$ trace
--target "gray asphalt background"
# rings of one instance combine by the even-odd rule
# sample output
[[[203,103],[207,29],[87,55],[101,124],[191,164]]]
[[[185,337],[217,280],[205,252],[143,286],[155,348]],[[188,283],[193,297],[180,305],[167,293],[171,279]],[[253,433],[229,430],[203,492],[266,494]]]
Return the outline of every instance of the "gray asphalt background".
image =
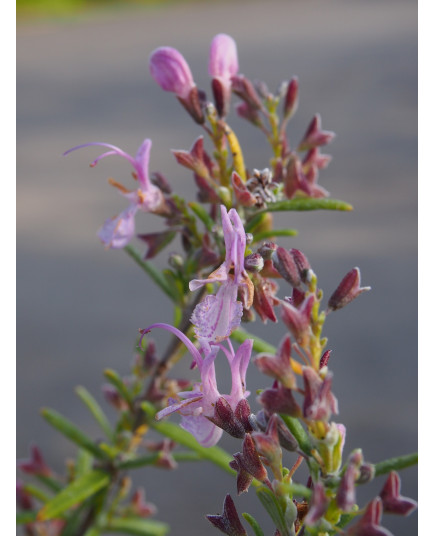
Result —
[[[334,391],[341,405],[338,420],[347,426],[346,454],[359,445],[371,462],[417,450],[417,181],[417,3],[409,1],[383,0],[272,1],[250,1],[181,3],[162,8],[95,12],[70,19],[18,24],[17,63],[17,216],[17,456],[25,458],[30,441],[36,441],[59,472],[64,458],[75,450],[39,417],[40,406],[54,407],[97,438],[100,433],[73,391],[79,383],[99,396],[103,369],[110,366],[127,375],[137,329],[156,321],[172,321],[169,300],[154,292],[147,279],[123,252],[105,251],[94,234],[101,223],[124,208],[124,200],[105,183],[108,175],[127,183],[130,171],[125,161],[108,158],[91,171],[87,165],[99,152],[90,148],[63,158],[59,155],[69,147],[89,141],[107,141],[134,153],[144,137],[152,137],[151,169],[165,173],[176,190],[194,199],[194,189],[189,173],[175,164],[169,149],[188,149],[200,132],[171,95],[161,91],[148,74],[147,63],[150,52],[159,45],[173,45],[187,57],[198,85],[208,90],[207,62],[209,42],[217,32],[230,33],[238,43],[241,73],[264,80],[273,89],[296,73],[300,79],[300,109],[290,126],[290,138],[296,143],[315,111],[321,113],[324,127],[338,134],[328,151],[334,159],[319,181],[336,197],[353,203],[354,213],[295,213],[277,218],[277,225],[299,228],[299,236],[284,243],[305,251],[327,297],[353,265],[361,268],[362,282],[373,287],[349,307],[329,316],[324,330],[333,351],[329,367],[334,371]],[[205,464],[181,466],[175,473],[153,470],[139,473],[135,483],[145,486],[148,499],[159,507],[158,518],[172,523],[172,534],[193,536],[216,532],[202,516],[220,511],[225,493],[236,494],[232,479]],[[242,142],[248,167],[266,167],[269,153],[260,133],[232,115],[230,121]],[[417,534],[417,516],[406,519],[385,517],[385,524],[397,536]],[[239,511],[248,511],[272,531],[253,492],[238,498]],[[403,494],[417,497],[417,469],[402,472]],[[282,325],[258,326],[257,333],[276,344],[284,332]],[[145,214],[137,223],[140,231],[159,230],[159,220]],[[379,479],[360,491],[361,504],[378,492],[383,480]],[[250,390],[268,384],[253,368],[247,376]],[[239,442],[227,438],[222,445],[232,452],[239,449]],[[164,336],[156,334],[160,349],[164,349]],[[180,366],[179,375],[187,374],[187,367]]]

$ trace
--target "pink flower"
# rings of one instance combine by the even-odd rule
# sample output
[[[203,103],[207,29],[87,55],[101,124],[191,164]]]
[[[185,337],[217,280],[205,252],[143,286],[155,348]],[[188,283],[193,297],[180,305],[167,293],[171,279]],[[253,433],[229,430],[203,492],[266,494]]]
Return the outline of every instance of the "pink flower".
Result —
[[[253,285],[244,268],[244,256],[246,245],[246,237],[242,222],[235,209],[230,209],[229,214],[222,204],[221,212],[223,231],[226,249],[226,255],[225,260],[219,268],[213,272],[205,279],[195,279],[191,281],[189,287],[193,291],[208,283],[221,282],[222,284],[216,295],[207,295],[203,301],[197,305],[192,315],[191,320],[195,327],[195,333],[201,343],[205,348],[211,343],[219,342],[229,336],[239,326],[243,309],[243,304],[237,300],[238,289],[242,291],[243,295],[244,307],[249,308],[253,301]],[[233,274],[229,273],[233,268]]]
[[[218,77],[226,81],[230,82],[231,78],[237,74],[239,68],[238,64],[237,49],[236,43],[233,38],[226,34],[221,33],[215,36],[211,43],[209,61],[209,73],[211,77]]]
[[[203,112],[203,102],[196,85],[195,85],[191,71],[188,64],[185,59],[179,51],[170,47],[159,47],[150,56],[149,66],[151,74],[154,79],[164,91],[168,91],[174,93],[188,112],[198,124],[202,124],[205,120]]]
[[[134,158],[116,146],[101,142],[91,142],[74,147],[65,152],[64,155],[81,148],[92,146],[100,146],[111,149],[97,157],[91,164],[92,168],[103,158],[113,155],[117,155],[129,161],[134,169],[134,176],[138,182],[139,186],[136,190],[131,191],[112,179],[109,180],[110,184],[118,189],[122,195],[129,200],[130,206],[116,217],[107,219],[98,233],[99,238],[108,248],[117,249],[125,247],[135,234],[135,214],[139,209],[145,212],[162,213],[166,211],[164,196],[160,189],[153,185],[149,178],[148,167],[151,147],[152,143],[150,139],[145,139],[139,148]]]
[[[235,411],[240,401],[248,396],[245,386],[246,371],[251,355],[253,341],[248,339],[234,352],[232,345],[228,342],[228,349],[219,344],[211,346],[204,357],[189,339],[181,331],[167,324],[159,323],[150,326],[140,333],[145,334],[154,328],[163,328],[173,333],[185,344],[193,358],[193,362],[197,365],[201,376],[201,382],[195,384],[193,390],[178,393],[178,400],[172,399],[169,406],[157,413],[156,419],[159,420],[175,412],[182,414],[181,427],[194,435],[198,442],[204,446],[209,447],[215,445],[222,435],[222,429],[216,426],[209,418],[213,419],[215,414],[215,407],[218,400],[222,397],[227,401],[233,411]],[[218,392],[214,362],[219,349],[223,350],[228,360],[231,372],[232,386],[230,394],[222,395]]]
[[[149,62],[149,66],[151,75],[164,91],[175,93],[179,97],[183,99],[187,98],[191,90],[195,85],[191,71],[189,66],[185,59],[179,51],[171,47],[160,47],[152,52]]]
[[[213,38],[210,49],[209,66],[209,73],[212,78],[212,88],[217,110],[220,117],[226,116],[228,111],[231,94],[232,77],[238,73],[238,64],[237,49],[235,41],[229,36],[225,34],[218,34]]]

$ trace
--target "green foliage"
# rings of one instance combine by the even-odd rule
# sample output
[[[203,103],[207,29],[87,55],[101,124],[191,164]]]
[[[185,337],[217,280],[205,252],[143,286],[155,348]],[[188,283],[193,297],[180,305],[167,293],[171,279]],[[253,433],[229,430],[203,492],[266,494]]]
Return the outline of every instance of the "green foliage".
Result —
[[[264,532],[263,531],[254,517],[247,513],[243,513],[242,515],[252,528],[254,532],[255,536],[264,536]]]
[[[86,474],[75,480],[61,491],[58,495],[46,503],[39,513],[37,517],[40,522],[58,517],[70,508],[96,493],[98,491],[108,486],[110,482],[110,478],[108,474],[102,471],[95,470]]]
[[[97,458],[102,460],[107,459],[107,454],[92,441],[89,437],[70,421],[57,412],[47,408],[42,409],[42,415],[47,422],[76,444],[92,453]]]
[[[138,517],[115,517],[106,525],[103,528],[104,533],[112,533],[133,535],[142,536],[163,536],[168,533],[169,529],[168,525],[164,523],[152,520],[149,520]]]

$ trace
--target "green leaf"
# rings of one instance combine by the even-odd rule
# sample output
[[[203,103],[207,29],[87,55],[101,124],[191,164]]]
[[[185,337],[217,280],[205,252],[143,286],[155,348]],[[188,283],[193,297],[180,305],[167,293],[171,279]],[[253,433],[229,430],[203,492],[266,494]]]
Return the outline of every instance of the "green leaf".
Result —
[[[82,386],[78,386],[76,389],[76,392],[79,397],[88,408],[97,422],[106,435],[108,439],[113,439],[113,431],[107,418],[105,414],[100,406],[93,396]]]
[[[261,502],[275,524],[282,536],[291,536],[286,524],[284,512],[282,510],[281,506],[274,495],[272,491],[268,488],[262,486],[257,489],[258,498]]]
[[[101,489],[107,487],[110,482],[110,478],[108,474],[102,471],[95,470],[75,480],[65,488],[61,492],[48,502],[44,506],[39,512],[37,517],[39,521],[43,521],[55,518],[73,506],[79,503],[94,494]]]
[[[296,236],[298,235],[298,231],[294,229],[284,229],[282,230],[273,230],[260,232],[254,235],[252,244],[253,243],[255,243],[271,238],[283,236]]]
[[[144,519],[139,517],[127,517],[123,518],[117,517],[119,518],[114,518],[103,528],[103,532],[128,534],[140,536],[164,536],[169,531],[169,527],[167,524],[157,521]]]
[[[418,462],[418,453],[413,453],[411,454],[402,456],[394,458],[389,459],[379,463],[375,464],[375,476],[386,474],[393,470],[398,471],[417,464]]]
[[[247,513],[242,513],[242,515],[247,522],[249,523],[252,528],[254,532],[255,536],[264,536],[264,533],[258,523],[255,519],[254,517]]]
[[[202,204],[195,202],[189,202],[188,204],[191,209],[195,214],[203,223],[209,232],[213,232],[213,229],[216,223],[211,217],[206,210]]]
[[[63,527],[61,536],[75,536],[80,533],[79,529],[82,524],[84,515],[83,512],[89,513],[89,504],[90,500],[87,501],[83,501],[78,508],[75,508],[68,517],[67,521],[64,527]]]
[[[61,490],[63,486],[58,481],[51,477],[40,474],[36,475],[35,474],[36,479],[40,482],[42,483],[48,488],[56,493],[57,493]]]
[[[19,525],[25,524],[32,523],[36,521],[37,512],[35,511],[23,511],[25,512],[20,512],[16,514],[16,524]]]
[[[76,444],[92,453],[96,457],[99,459],[107,459],[107,455],[86,435],[70,421],[55,411],[47,408],[44,408],[41,412],[46,421]]]
[[[170,285],[160,271],[153,264],[148,261],[144,261],[142,257],[138,251],[131,245],[126,245],[124,250],[148,275],[163,291],[171,300],[176,302],[177,297]]]
[[[156,422],[150,420],[148,423],[151,427],[163,435],[172,439],[181,445],[190,449],[197,453],[203,459],[207,460],[223,469],[231,475],[236,475],[236,472],[229,467],[229,462],[234,458],[221,448],[216,446],[207,448],[200,445],[192,435],[175,424],[167,421]]]
[[[24,486],[24,490],[29,494],[43,503],[46,503],[50,500],[50,496],[40,489],[32,484],[27,484]]]
[[[90,527],[86,532],[84,535],[85,536],[100,536],[101,532],[101,529],[94,527]]]
[[[247,220],[244,226],[246,233],[251,233],[255,234],[255,229],[259,229],[258,233],[259,232],[261,232],[260,229],[263,222],[266,218],[266,215],[264,211],[258,211],[260,212],[256,212],[254,216]]]
[[[306,499],[310,499],[310,498],[312,494],[312,490],[301,484],[293,483],[287,485],[290,496],[300,496]]]
[[[122,398],[127,402],[130,407],[132,406],[132,399],[131,394],[122,379],[117,372],[111,369],[105,369],[104,374],[105,378],[114,386],[115,386]]]
[[[286,425],[290,431],[296,439],[302,451],[309,456],[311,456],[312,447],[311,442],[307,433],[303,427],[299,419],[284,414],[280,414],[280,416],[284,421]]]
[[[147,465],[151,465],[158,460],[160,455],[157,451],[157,453],[150,454],[145,456],[137,457],[126,460],[124,460],[117,464],[117,468],[122,470],[135,468],[142,467]]]
[[[75,478],[78,478],[89,472],[92,468],[93,461],[93,457],[88,451],[80,448],[77,454],[77,459],[75,469]]]
[[[257,213],[285,211],[301,211],[324,210],[352,211],[353,207],[349,203],[339,200],[327,198],[297,198],[295,199],[285,200],[267,204],[267,207]]]
[[[253,350],[259,353],[264,352],[274,355],[277,350],[274,346],[268,343],[259,337],[248,332],[242,328],[239,328],[231,334],[230,338],[237,342],[241,343],[248,339],[253,339]]]

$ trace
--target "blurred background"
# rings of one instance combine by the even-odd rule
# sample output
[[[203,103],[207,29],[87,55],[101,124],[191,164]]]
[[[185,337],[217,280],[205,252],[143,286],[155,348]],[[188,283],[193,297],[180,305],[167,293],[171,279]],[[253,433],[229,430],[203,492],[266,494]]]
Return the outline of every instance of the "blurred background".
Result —
[[[194,200],[193,180],[186,170],[176,165],[169,149],[188,149],[201,132],[173,97],[156,86],[147,69],[149,53],[160,45],[177,47],[190,63],[197,85],[210,93],[207,66],[209,44],[215,33],[226,32],[237,40],[241,73],[265,81],[272,90],[295,74],[300,80],[300,109],[289,125],[289,139],[297,143],[314,113],[321,113],[324,128],[338,134],[326,152],[334,156],[319,181],[334,197],[354,204],[353,213],[292,213],[278,216],[277,227],[296,227],[300,234],[282,244],[301,249],[308,257],[328,298],[346,272],[356,265],[362,270],[362,284],[373,287],[350,306],[329,316],[324,330],[333,351],[330,362],[340,409],[338,420],[347,426],[346,455],[361,445],[366,459],[373,462],[417,450],[417,3],[403,0],[329,0],[322,2],[307,0],[156,2],[18,1],[17,43],[17,430],[17,457],[27,457],[29,444],[35,441],[59,473],[65,457],[74,455],[74,448],[40,418],[39,407],[55,408],[97,438],[100,432],[73,390],[82,384],[101,400],[102,370],[108,366],[128,375],[138,329],[156,321],[171,322],[170,301],[155,291],[145,276],[122,251],[104,251],[95,234],[103,220],[120,212],[126,203],[105,181],[110,176],[126,184],[131,170],[123,159],[105,159],[93,170],[87,166],[100,152],[91,148],[61,158],[67,148],[90,141],[108,141],[134,154],[144,137],[152,137],[151,170],[163,172],[177,191]],[[172,534],[197,536],[215,532],[203,515],[220,512],[225,493],[235,494],[235,482],[209,465],[193,466],[185,464],[175,472],[152,470],[137,474],[136,484],[145,486],[148,500],[160,507],[156,517],[172,524]],[[266,167],[270,155],[261,133],[232,114],[228,117],[240,140],[249,169]],[[237,499],[238,510],[251,512],[271,535],[272,531],[253,491]],[[397,536],[417,534],[416,514],[407,519],[384,517],[384,524]],[[402,494],[417,498],[417,469],[404,470]],[[285,331],[281,324],[254,327],[258,334],[275,344]],[[139,214],[138,231],[149,232],[161,228],[158,218]],[[381,490],[382,478],[358,490],[361,505]],[[252,366],[247,378],[250,391],[269,383]],[[231,452],[239,449],[238,441],[228,438],[221,444]],[[176,244],[156,261],[162,267]],[[154,334],[161,352],[164,348],[164,335]],[[185,376],[188,367],[181,365],[174,373]]]

